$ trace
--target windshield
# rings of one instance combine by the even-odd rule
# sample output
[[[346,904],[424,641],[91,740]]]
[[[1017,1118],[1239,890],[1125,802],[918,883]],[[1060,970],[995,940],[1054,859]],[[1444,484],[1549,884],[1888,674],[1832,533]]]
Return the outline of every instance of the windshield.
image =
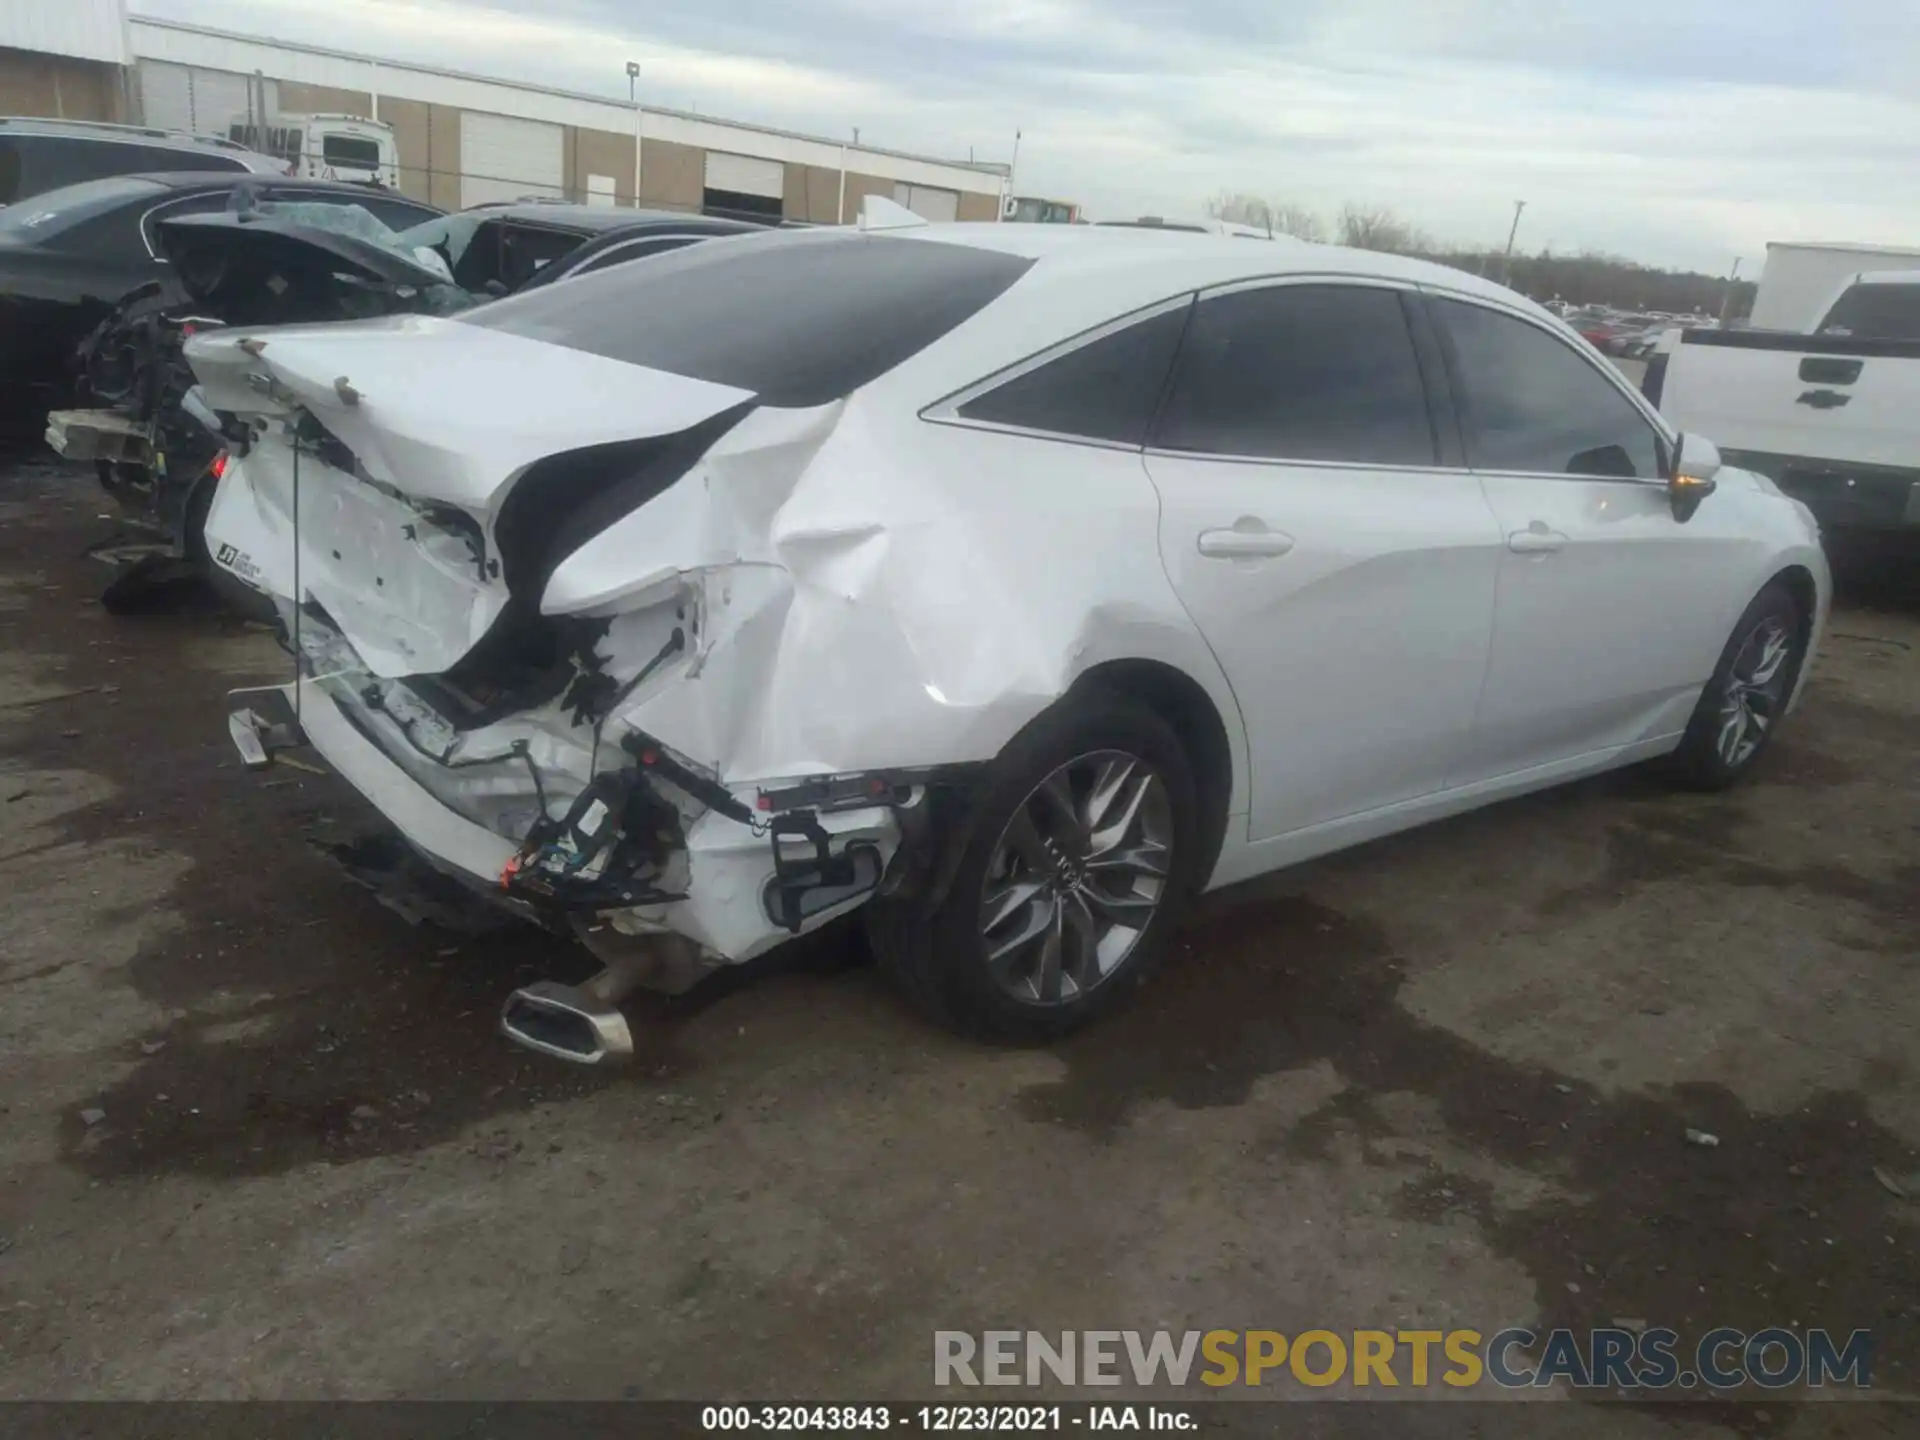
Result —
[[[381,162],[379,145],[375,140],[347,135],[327,134],[322,138],[322,158],[326,165],[365,169],[378,169]]]
[[[1920,340],[1920,284],[1869,283],[1853,285],[1835,302],[1819,328],[1819,333],[1865,339],[1895,339]]]
[[[166,193],[166,188],[156,182],[123,176],[85,182],[44,193],[0,211],[0,238],[14,244],[36,244],[146,195],[156,197]]]
[[[537,289],[466,313],[459,320],[634,364],[750,391],[769,405],[804,408],[844,396],[900,364],[993,301],[1027,271],[1031,261],[1002,252],[933,241],[820,230],[723,238]]]

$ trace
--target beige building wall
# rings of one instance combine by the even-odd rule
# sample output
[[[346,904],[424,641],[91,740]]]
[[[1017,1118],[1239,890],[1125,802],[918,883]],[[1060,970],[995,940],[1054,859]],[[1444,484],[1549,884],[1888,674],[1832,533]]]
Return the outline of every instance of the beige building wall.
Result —
[[[894,195],[896,182],[891,179],[849,171],[846,177],[846,221],[851,224],[858,219],[863,201],[870,194],[891,200]],[[838,175],[835,171],[836,188],[838,184]]]
[[[889,199],[894,198],[895,180],[848,171],[846,178],[845,216],[837,214],[840,191],[840,171],[823,167],[789,164],[787,168],[783,212],[785,218],[823,224],[857,222],[861,200],[866,194],[878,194]],[[999,202],[996,196],[959,192],[957,219],[964,221],[993,221],[999,217]]]
[[[382,99],[380,119],[393,128],[399,162],[399,190],[409,198],[429,202],[431,193],[430,120],[432,107],[425,102],[399,99]]]
[[[372,98],[369,92],[346,90],[285,80],[277,82],[279,111],[283,114],[345,114],[361,118],[372,118]]]
[[[429,186],[426,198],[429,203],[449,211],[460,210],[461,112],[456,106],[428,105],[428,154]]]
[[[783,212],[784,218],[823,224],[838,223],[836,212],[839,196],[840,172],[836,169],[789,163],[786,167]]]
[[[1000,202],[998,196],[960,192],[956,219],[963,222],[995,222],[1000,216]]]
[[[643,206],[695,212],[701,209],[703,200],[706,152],[702,149],[670,142],[646,140],[643,133],[641,149],[641,202]]]
[[[0,114],[115,122],[126,119],[120,69],[108,64],[0,47]]]
[[[579,203],[587,203],[589,177],[596,174],[614,179],[616,204],[629,207],[633,202],[634,158],[634,141],[632,136],[584,127],[570,127],[568,133],[568,157],[567,182],[568,198]]]

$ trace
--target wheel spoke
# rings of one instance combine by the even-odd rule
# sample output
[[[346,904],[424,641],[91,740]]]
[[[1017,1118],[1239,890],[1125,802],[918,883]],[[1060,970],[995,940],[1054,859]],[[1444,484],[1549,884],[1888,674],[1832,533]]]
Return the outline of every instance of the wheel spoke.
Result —
[[[1168,851],[1167,846],[1144,838],[1137,844],[1121,849],[1113,849],[1090,860],[1085,867],[1089,874],[1109,875],[1117,877],[1130,875],[1154,879],[1165,879],[1168,873]]]
[[[1063,929],[1062,906],[1057,903],[1048,907],[1047,923],[1042,935],[1033,987],[1035,998],[1044,1003],[1055,1003],[1061,998]]]
[[[1067,974],[1078,991],[1088,990],[1098,981],[1101,972],[1098,953],[1099,927],[1083,896],[1077,893],[1063,897],[1060,909],[1063,925],[1063,964]]]
[[[1141,808],[1154,782],[1152,774],[1143,774],[1127,787],[1115,806],[1110,804],[1108,818],[1092,833],[1089,854],[1095,857],[1104,856],[1126,841],[1132,833]]]
[[[1010,881],[999,890],[988,896],[983,904],[982,930],[990,935],[1023,907],[1031,903],[1044,887],[1040,883],[1029,881]]]
[[[1770,683],[1780,671],[1789,653],[1787,637],[1783,630],[1766,632],[1761,653],[1748,680],[1751,686],[1764,686]]]
[[[1142,895],[1133,892],[1117,895],[1104,892],[1089,885],[1078,892],[1092,909],[1111,922],[1142,928],[1159,903],[1159,897]]]
[[[1044,898],[1035,898],[1018,924],[1005,935],[987,937],[987,958],[990,968],[1003,977],[1011,972],[1023,951],[1048,932],[1053,924],[1056,904]]]
[[[1746,732],[1746,712],[1744,707],[1736,701],[1724,718],[1717,747],[1723,759],[1729,764],[1738,763],[1739,748]]]
[[[1027,805],[1022,803],[1010,820],[1003,837],[1003,844],[1025,863],[1030,873],[1038,875],[1051,875],[1053,864]]]
[[[1109,813],[1129,781],[1136,773],[1136,763],[1129,757],[1121,757],[1104,762],[1089,792],[1086,809],[1087,825],[1090,832],[1102,830],[1107,824]]]

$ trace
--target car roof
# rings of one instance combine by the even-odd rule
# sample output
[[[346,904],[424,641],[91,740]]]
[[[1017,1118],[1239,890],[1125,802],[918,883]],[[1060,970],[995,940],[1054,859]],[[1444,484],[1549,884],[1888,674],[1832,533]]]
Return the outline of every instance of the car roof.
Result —
[[[530,224],[547,224],[571,230],[598,232],[642,226],[655,223],[672,223],[698,229],[710,229],[716,234],[770,228],[687,212],[590,205],[564,201],[533,199],[475,205],[460,213],[507,219]]]
[[[1920,269],[1909,269],[1905,270],[1878,270],[1858,272],[1850,283],[1864,285],[1890,285],[1901,286],[1920,285]]]
[[[1112,281],[1136,280],[1142,293],[1141,304],[1151,303],[1152,293],[1167,294],[1254,279],[1300,275],[1374,279],[1434,286],[1524,309],[1552,320],[1550,312],[1513,290],[1459,269],[1389,253],[1289,240],[1250,244],[1243,237],[1200,233],[1163,227],[1087,226],[970,222],[883,229],[876,233],[997,250],[1035,261],[1034,276],[1075,270],[1100,272]]]
[[[285,163],[250,150],[223,136],[206,136],[161,128],[79,120],[68,120],[37,117],[0,116],[0,135],[30,135],[110,142],[137,142],[143,146],[191,151],[216,150],[238,161],[256,165],[263,170],[281,171]]]
[[[254,172],[189,170],[185,171],[138,172],[107,178],[132,178],[150,182],[175,191],[201,190],[208,191],[235,188],[245,183],[272,189],[298,189],[306,191],[326,191],[378,199],[390,199],[439,214],[439,208],[391,190],[375,189],[363,184],[288,176],[278,171],[263,174]]]

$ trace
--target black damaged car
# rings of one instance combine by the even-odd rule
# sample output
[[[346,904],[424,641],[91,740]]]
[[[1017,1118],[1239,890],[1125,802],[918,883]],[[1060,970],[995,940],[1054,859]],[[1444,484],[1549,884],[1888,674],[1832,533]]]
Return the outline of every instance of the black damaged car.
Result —
[[[206,555],[202,531],[226,448],[245,449],[246,437],[221,434],[217,420],[195,404],[182,346],[194,331],[233,324],[254,327],[341,322],[407,313],[448,314],[512,293],[703,240],[762,228],[725,218],[535,202],[478,207],[394,232],[361,209],[257,199],[251,191],[236,190],[226,211],[159,218],[153,225],[153,244],[167,263],[166,275],[127,294],[80,346],[82,409],[55,409],[46,415],[46,441],[68,459],[91,460],[127,528],[92,552],[117,572],[103,599],[110,608],[141,605],[150,586],[198,575],[244,612],[257,603]]]
[[[82,341],[128,292],[169,273],[158,239],[158,225],[169,218],[226,211],[237,189],[244,187],[263,201],[360,206],[385,225],[401,230],[442,215],[439,209],[365,186],[306,180],[277,180],[253,174],[199,171],[111,177],[53,190],[0,210],[0,429],[15,437],[40,434],[48,411],[72,403],[80,376],[77,350]]]

